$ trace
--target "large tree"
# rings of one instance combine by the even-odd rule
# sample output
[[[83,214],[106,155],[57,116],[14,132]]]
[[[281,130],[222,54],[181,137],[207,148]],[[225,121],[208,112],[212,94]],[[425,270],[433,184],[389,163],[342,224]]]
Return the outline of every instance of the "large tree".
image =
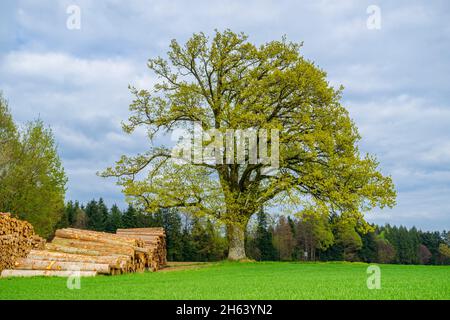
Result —
[[[161,208],[177,207],[196,215],[210,215],[226,224],[230,259],[245,259],[244,232],[250,217],[264,205],[268,206],[280,204],[301,206],[303,202],[319,202],[333,212],[348,212],[356,215],[375,206],[392,206],[395,202],[395,192],[391,178],[382,175],[377,169],[378,163],[374,157],[360,154],[357,145],[360,136],[346,109],[340,103],[342,88],[336,89],[327,82],[325,72],[300,54],[301,44],[288,42],[285,38],[257,46],[248,41],[247,36],[227,30],[216,33],[211,39],[202,33],[193,35],[183,46],[173,39],[166,59],[159,57],[149,60],[148,67],[160,78],[152,90],[140,90],[130,87],[135,98],[130,107],[132,114],[123,129],[129,134],[141,126],[147,129],[151,147],[147,152],[133,157],[123,156],[114,167],[108,169],[101,175],[118,177],[118,182],[130,201],[145,208],[149,213]],[[184,164],[174,160],[169,145],[154,146],[155,140],[161,132],[169,132],[178,128],[190,129],[193,122],[200,122],[203,130],[214,129],[226,137],[227,129],[242,130],[249,129],[279,131],[278,137],[267,134],[268,150],[279,151],[279,171],[269,174],[267,169],[274,165],[265,161],[249,161],[250,150],[246,153],[245,162],[237,161],[237,154],[228,150],[214,153],[215,161],[188,161]],[[217,135],[203,142],[203,148],[220,141]]]

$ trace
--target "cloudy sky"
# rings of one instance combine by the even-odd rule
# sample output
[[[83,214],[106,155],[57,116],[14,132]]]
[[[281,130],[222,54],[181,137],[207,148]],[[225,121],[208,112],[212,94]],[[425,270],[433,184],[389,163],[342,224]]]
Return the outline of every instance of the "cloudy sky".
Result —
[[[8,100],[15,118],[20,124],[39,117],[53,128],[69,179],[67,199],[86,201],[102,196],[110,205],[115,202],[123,206],[124,199],[114,181],[97,177],[95,173],[112,164],[122,154],[133,154],[146,150],[146,141],[143,133],[127,136],[121,132],[120,122],[127,118],[131,96],[127,88],[128,84],[148,89],[155,79],[146,67],[147,58],[165,54],[171,39],[186,40],[192,33],[202,31],[210,35],[214,28],[246,32],[254,43],[260,43],[287,36],[291,41],[304,42],[303,54],[327,71],[332,84],[345,86],[343,102],[362,133],[361,151],[377,154],[383,173],[392,175],[398,191],[398,205],[393,209],[367,213],[369,221],[417,226],[423,229],[450,229],[450,5],[448,1],[266,1],[262,0],[244,1],[84,1],[80,0],[60,1],[3,1],[0,5],[0,89]],[[80,10],[80,29],[67,29],[68,8],[75,4]],[[380,20],[374,20],[373,4],[379,9]]]

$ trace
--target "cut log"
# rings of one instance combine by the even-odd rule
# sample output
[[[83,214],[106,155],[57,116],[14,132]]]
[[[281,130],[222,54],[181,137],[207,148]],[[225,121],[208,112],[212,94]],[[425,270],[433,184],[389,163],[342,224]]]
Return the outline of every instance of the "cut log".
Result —
[[[116,233],[125,237],[130,238],[134,238],[141,239],[145,243],[145,247],[148,251],[147,255],[148,257],[146,265],[147,268],[154,271],[158,270],[160,267],[166,264],[166,256],[167,254],[166,249],[165,234],[164,229],[160,228],[135,228],[131,229],[118,229]]]
[[[37,275],[66,275],[72,271],[91,272],[114,275],[130,272],[142,272],[146,269],[156,271],[166,263],[166,250],[165,233],[162,228],[125,229],[117,234],[69,228],[57,230],[54,238],[51,243],[47,243],[34,234],[32,226],[28,223],[13,218],[8,214],[0,214],[0,268],[11,269],[16,267],[16,273],[10,271],[4,272],[13,276],[22,274],[26,276]],[[9,257],[8,263],[4,263],[4,257]]]
[[[127,266],[127,262],[131,262],[131,258],[126,256],[89,256],[83,255],[62,253],[47,251],[32,250],[27,257],[28,259],[41,260],[51,261],[68,262],[80,262],[98,264],[109,264],[110,268],[120,269],[124,269],[124,271]]]
[[[62,238],[73,239],[103,243],[114,245],[120,245],[139,246],[139,239],[130,239],[112,234],[109,234],[101,232],[95,232],[83,230],[71,229],[58,229],[55,234],[58,237]]]
[[[52,242],[52,243],[60,245],[65,246],[73,247],[88,250],[97,251],[104,255],[108,255],[112,253],[127,255],[134,258],[135,252],[134,247],[126,245],[122,246],[118,245],[109,245],[109,244],[90,241],[86,241],[75,239],[70,239],[55,237]]]
[[[73,247],[60,245],[53,243],[48,243],[45,245],[45,249],[52,251],[64,253],[74,254],[78,254],[90,256],[100,256],[101,252],[93,250],[89,250],[80,248]]]
[[[63,270],[72,271],[95,271],[101,274],[110,274],[110,266],[107,264],[87,263],[79,262],[66,262],[52,261],[38,260],[26,258],[20,258],[15,264],[16,269],[27,270],[54,270],[65,271]]]
[[[97,275],[97,272],[93,271],[81,271],[77,272],[71,271],[66,271],[44,270],[16,270],[6,269],[1,272],[1,278],[16,277],[26,277],[43,276],[52,277],[50,276],[63,277],[68,277],[76,275],[82,277],[92,277]]]

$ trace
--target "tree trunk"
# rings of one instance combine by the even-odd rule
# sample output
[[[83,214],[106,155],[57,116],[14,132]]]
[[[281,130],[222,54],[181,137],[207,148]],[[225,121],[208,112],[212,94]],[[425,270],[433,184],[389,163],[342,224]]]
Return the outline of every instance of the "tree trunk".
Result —
[[[238,224],[228,224],[227,227],[227,235],[229,248],[228,257],[229,260],[241,260],[246,259],[245,248],[245,226]]]

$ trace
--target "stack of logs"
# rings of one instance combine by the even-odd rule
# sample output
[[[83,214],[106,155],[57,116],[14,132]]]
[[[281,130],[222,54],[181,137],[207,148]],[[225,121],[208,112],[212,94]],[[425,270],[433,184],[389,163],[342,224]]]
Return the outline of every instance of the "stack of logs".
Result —
[[[152,253],[153,259],[153,263],[155,264],[155,268],[159,269],[159,266],[164,266],[167,262],[166,257],[167,257],[165,236],[166,238],[165,232],[163,228],[132,228],[128,229],[119,229],[116,231],[117,235],[126,236],[130,238],[137,239],[144,241],[145,247],[149,249]]]
[[[146,240],[128,235],[116,234],[69,228],[57,230],[51,243],[47,243],[44,250],[31,250],[26,258],[18,259],[15,264],[15,270],[6,270],[2,271],[2,277],[17,276],[33,276],[37,275],[54,276],[66,276],[76,271],[79,276],[94,276],[98,274],[104,274],[113,275],[134,272],[142,272],[146,269],[156,271],[165,263],[165,255],[163,259],[160,252],[165,252],[165,243],[164,230],[158,230],[157,237],[159,241],[157,245],[146,243]],[[159,248],[164,245],[164,249]]]
[[[15,261],[19,258],[26,257],[30,250],[35,249],[43,249],[45,245],[45,240],[36,235],[34,232],[33,226],[29,223],[12,217],[10,213],[0,213],[0,271],[7,268],[13,268]]]

